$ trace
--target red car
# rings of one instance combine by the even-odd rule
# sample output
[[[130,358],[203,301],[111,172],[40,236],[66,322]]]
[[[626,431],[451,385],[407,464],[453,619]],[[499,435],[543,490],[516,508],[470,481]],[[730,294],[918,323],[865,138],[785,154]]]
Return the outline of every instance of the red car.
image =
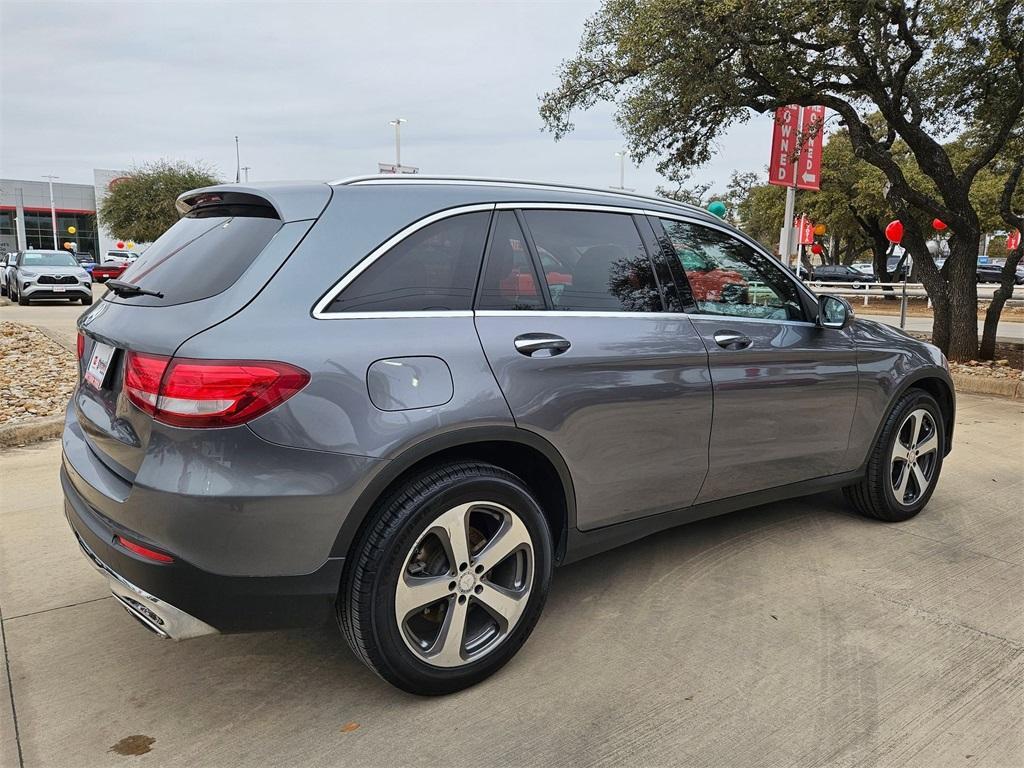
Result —
[[[109,263],[95,266],[92,271],[92,277],[95,282],[103,282],[109,279],[115,279],[120,277],[127,267],[126,264]]]

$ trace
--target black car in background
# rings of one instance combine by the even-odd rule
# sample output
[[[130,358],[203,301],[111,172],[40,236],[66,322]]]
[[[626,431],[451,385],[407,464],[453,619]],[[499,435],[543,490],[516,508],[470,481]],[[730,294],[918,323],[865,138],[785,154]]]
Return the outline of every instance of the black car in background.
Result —
[[[850,266],[844,265],[823,265],[814,268],[813,277],[814,281],[829,282],[872,283],[876,282],[874,275],[868,275],[861,271]]]
[[[1000,283],[1002,271],[1005,262],[995,262],[979,263],[977,267],[977,282],[982,283]],[[1024,265],[1017,265],[1015,272],[1014,284],[1018,285],[1024,285]]]

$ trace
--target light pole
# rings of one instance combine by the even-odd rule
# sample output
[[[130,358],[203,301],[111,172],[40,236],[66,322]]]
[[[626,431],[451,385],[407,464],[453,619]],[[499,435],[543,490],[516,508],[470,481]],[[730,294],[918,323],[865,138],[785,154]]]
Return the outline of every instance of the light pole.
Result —
[[[395,130],[396,171],[396,175],[401,173],[400,144],[400,125],[408,121],[403,118],[399,117],[389,121],[389,125],[394,126]]]
[[[53,233],[53,246],[54,250],[58,250],[57,221],[53,191],[53,180],[61,177],[54,175],[46,175],[42,177],[48,179],[51,218],[52,229]]]
[[[235,138],[236,150],[236,183],[241,183],[241,168],[240,163],[239,142],[239,138],[236,134]]]
[[[242,171],[244,171],[245,177],[245,181],[248,185],[249,179],[249,173],[248,173],[251,168],[250,166],[246,166],[242,167]]]
[[[623,149],[623,151],[617,151],[613,154],[619,159],[619,184],[617,189],[625,191],[624,182],[625,163],[626,153]]]

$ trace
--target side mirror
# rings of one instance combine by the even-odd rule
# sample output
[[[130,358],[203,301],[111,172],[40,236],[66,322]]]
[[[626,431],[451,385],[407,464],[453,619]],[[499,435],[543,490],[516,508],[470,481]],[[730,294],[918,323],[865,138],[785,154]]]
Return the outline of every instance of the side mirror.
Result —
[[[846,328],[854,318],[854,310],[847,300],[839,296],[823,295],[818,298],[818,315],[816,323],[818,327],[839,330]]]

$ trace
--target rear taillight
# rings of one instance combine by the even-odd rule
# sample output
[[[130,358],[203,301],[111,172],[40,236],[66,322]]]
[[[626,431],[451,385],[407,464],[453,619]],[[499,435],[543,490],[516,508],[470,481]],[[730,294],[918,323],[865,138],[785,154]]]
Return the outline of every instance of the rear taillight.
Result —
[[[77,353],[77,357],[80,361],[83,357],[84,353],[84,344],[85,342],[84,335],[80,330],[77,335],[76,345]]]
[[[279,405],[304,387],[310,379],[306,371],[284,363],[267,361],[204,360],[167,357],[128,352],[124,380],[124,392],[134,404],[161,422],[180,427],[226,427],[250,421]]]

